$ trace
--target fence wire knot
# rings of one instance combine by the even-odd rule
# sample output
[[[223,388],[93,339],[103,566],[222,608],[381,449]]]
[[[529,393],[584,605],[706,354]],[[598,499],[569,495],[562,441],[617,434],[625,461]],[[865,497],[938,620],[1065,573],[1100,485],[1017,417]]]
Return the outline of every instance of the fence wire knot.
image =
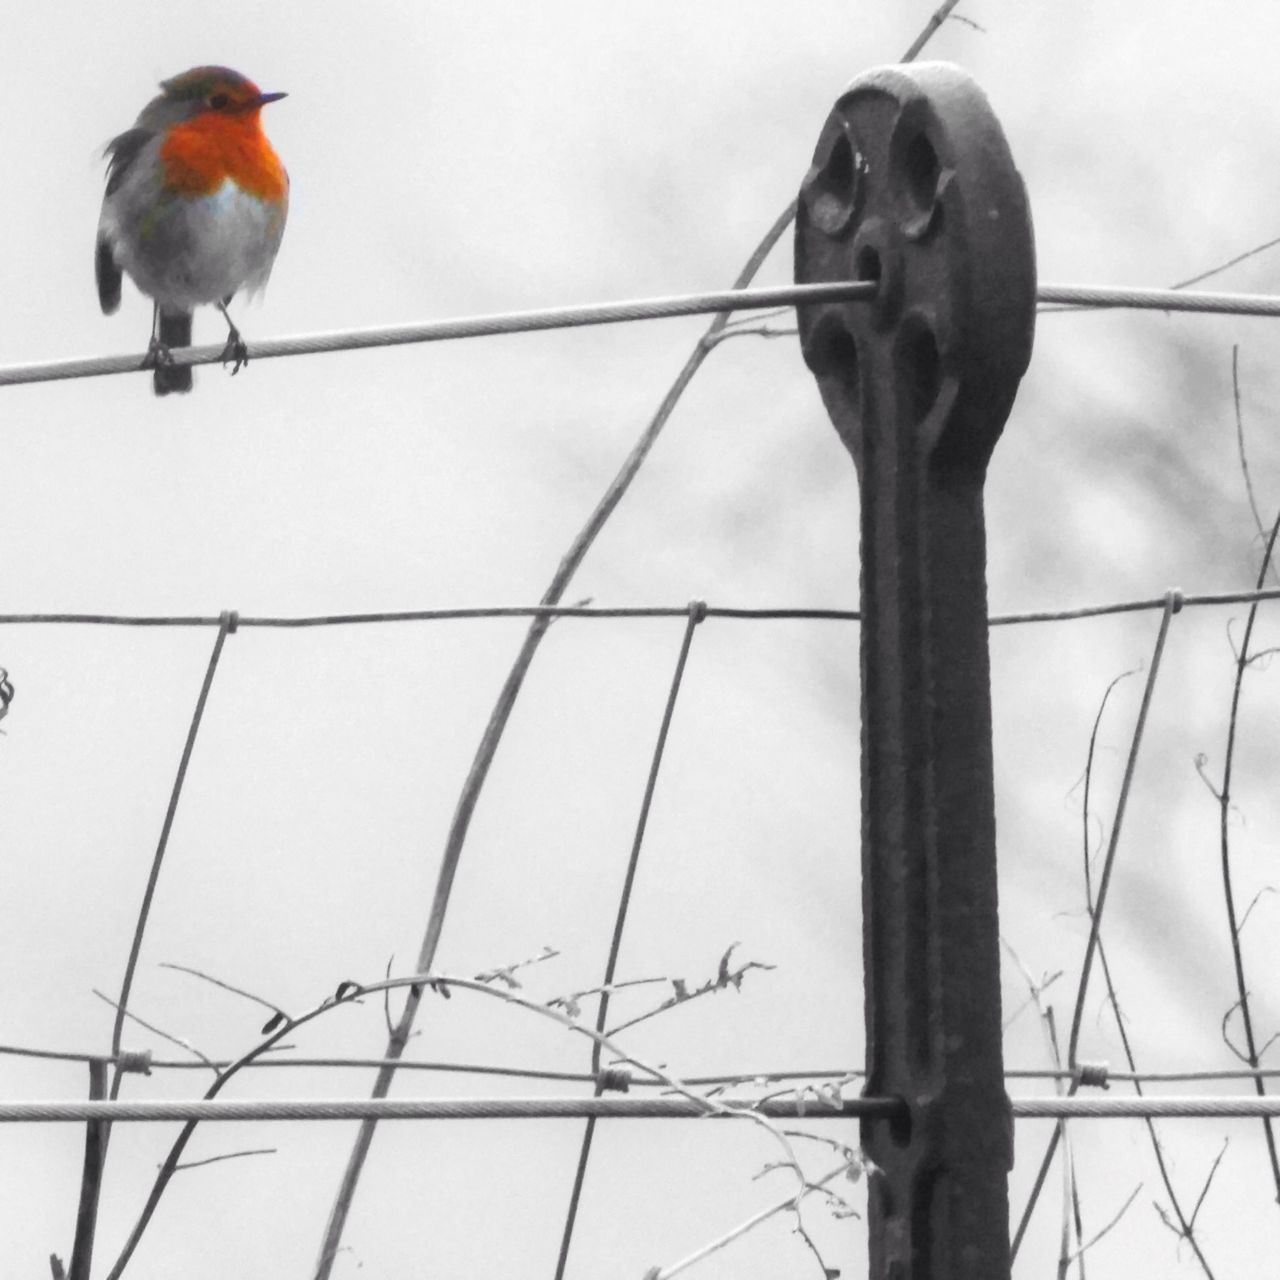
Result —
[[[227,635],[233,634],[238,630],[240,619],[239,611],[233,610],[224,610],[220,615],[219,623]]]
[[[1171,588],[1165,592],[1164,600],[1166,608],[1173,614],[1181,612],[1185,602],[1184,592],[1179,588]]]
[[[115,1059],[115,1065],[120,1072],[132,1072],[150,1076],[153,1060],[152,1052],[148,1049],[139,1051],[121,1051]]]
[[[696,625],[702,623],[707,616],[708,608],[706,601],[702,600],[691,600],[688,606],[688,612],[691,622]]]
[[[596,1083],[601,1092],[616,1091],[624,1093],[629,1092],[632,1081],[632,1074],[628,1068],[619,1066],[604,1067],[598,1073]]]
[[[1105,1089],[1109,1089],[1109,1064],[1105,1062],[1098,1063],[1083,1063],[1076,1066],[1074,1080],[1078,1087],[1093,1087]]]

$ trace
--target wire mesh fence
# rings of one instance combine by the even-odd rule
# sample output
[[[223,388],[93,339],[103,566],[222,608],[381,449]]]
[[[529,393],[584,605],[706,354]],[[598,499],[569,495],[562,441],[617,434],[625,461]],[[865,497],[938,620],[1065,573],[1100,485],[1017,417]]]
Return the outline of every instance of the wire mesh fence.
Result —
[[[558,1276],[568,1267],[579,1203],[587,1186],[595,1121],[626,1116],[675,1119],[710,1114],[752,1124],[739,1110],[764,1119],[819,1120],[844,1126],[824,1143],[849,1157],[836,1174],[857,1168],[853,1119],[869,1108],[892,1112],[894,1099],[859,1100],[860,1068],[798,1072],[790,1065],[713,1075],[675,1071],[612,1043],[635,1024],[751,984],[765,964],[721,948],[720,966],[699,980],[659,978],[611,1025],[610,1012],[632,981],[618,963],[653,802],[665,783],[664,755],[710,626],[785,622],[845,627],[851,654],[856,644],[857,610],[702,603],[656,607],[562,604],[578,566],[638,472],[684,389],[730,326],[728,307],[743,300],[728,292],[251,344],[255,358],[708,312],[716,316],[618,476],[582,528],[538,605],[296,615],[233,612],[162,615],[54,612],[0,614],[0,644],[17,628],[94,626],[215,630],[186,720],[121,984],[107,995],[115,1007],[109,1050],[0,1046],[0,1054],[85,1063],[93,1067],[90,1101],[0,1103],[0,1121],[87,1121],[99,1144],[96,1174],[86,1164],[81,1207],[99,1196],[109,1120],[186,1120],[110,1274],[122,1272],[152,1221],[198,1120],[359,1119],[364,1122],[319,1253],[318,1276],[335,1264],[377,1118],[569,1117],[586,1120],[559,1250]],[[164,1060],[132,1047],[140,1035],[183,1040],[162,1027],[143,1024],[132,990],[153,904],[201,748],[204,719],[218,703],[231,657],[262,634],[378,624],[440,624],[517,619],[529,625],[459,792],[416,961],[402,962],[387,983],[339,971],[324,976],[337,985],[304,1014],[290,1013],[252,989],[229,986],[233,996],[268,1005],[260,1036],[246,1053]],[[1280,1194],[1270,1120],[1278,1108],[1267,1092],[1266,1030],[1253,1024],[1257,979],[1250,981],[1244,926],[1267,889],[1238,888],[1231,855],[1238,796],[1232,775],[1246,676],[1263,669],[1272,648],[1258,637],[1258,620],[1280,589],[1266,586],[1277,528],[1259,522],[1266,546],[1254,589],[1148,594],[1116,602],[991,616],[992,627],[1013,629],[1157,612],[1140,705],[1099,860],[1094,771],[1106,697],[1089,743],[1083,798],[1084,957],[1065,1046],[1059,1043],[1049,989],[1056,975],[1025,974],[1025,998],[1006,1010],[1013,1021],[1037,1015],[1048,1036],[1048,1065],[1017,1061],[1008,1074],[1015,1118],[1056,1120],[1112,1117],[1143,1120],[1162,1182],[1167,1221],[1207,1275],[1213,1273],[1196,1231],[1197,1216],[1220,1165],[1213,1164],[1192,1196],[1176,1187],[1159,1119],[1255,1120]],[[440,972],[435,957],[480,796],[538,648],[549,630],[603,623],[645,625],[656,622],[680,631],[644,776],[600,985],[566,995],[528,998],[520,963],[462,978]],[[1223,1040],[1237,1065],[1145,1070],[1128,1036],[1124,1004],[1107,957],[1104,909],[1131,825],[1126,823],[1131,792],[1141,774],[1148,712],[1164,691],[1163,655],[1187,611],[1246,608],[1243,630],[1237,630],[1226,751],[1218,773],[1203,761],[1200,775],[1220,815],[1222,877],[1236,1001],[1223,1011]],[[510,1002],[539,1005],[584,1032],[591,1043],[588,1069],[556,1072],[527,1063],[423,1062],[406,1057],[421,1001],[453,999],[473,985]],[[381,1055],[272,1056],[285,1035],[394,989],[404,998],[397,1014],[385,1003],[386,1047]],[[1276,297],[1059,286],[1040,289],[1042,304],[1278,316]],[[428,1071],[502,1075],[587,1088],[595,1097],[411,1099],[389,1097],[395,1074]],[[377,1073],[372,1099],[226,1100],[217,1096],[226,1081],[285,1067],[321,1072],[363,1070]],[[204,1100],[119,1100],[129,1076],[195,1069],[213,1074]],[[0,384],[136,370],[137,356],[0,369]],[[1066,1150],[1063,1201],[1075,1210],[1058,1257],[1075,1262],[1102,1234],[1083,1230],[1076,1153]],[[1015,1211],[1015,1251],[1021,1244],[1055,1155],[1074,1128],[1056,1124],[1038,1162],[1040,1173]],[[750,290],[752,307],[764,308],[826,297],[861,298],[867,285]],[[1124,1069],[1090,1060],[1081,1048],[1100,1009],[1114,1016]],[[24,674],[16,662],[0,679],[12,734],[23,706]],[[1232,1096],[1175,1094],[1166,1084],[1239,1081],[1248,1087]],[[739,281],[740,294],[791,219],[787,210],[753,256]],[[807,1176],[771,1213],[795,1208],[826,1179]],[[606,1096],[624,1088],[662,1089],[677,1096],[655,1099]],[[1014,1080],[1039,1080],[1061,1091],[1019,1097]],[[196,971],[196,985],[229,987],[208,964]],[[1089,1094],[1121,1083],[1134,1085],[1134,1097]],[[183,360],[208,363],[220,351],[196,347]],[[1130,1209],[1132,1196],[1102,1228],[1103,1233]],[[628,1075],[606,1062],[606,1054],[629,1064]],[[653,1272],[673,1276],[684,1262]],[[1160,1094],[1138,1096],[1151,1083]]]

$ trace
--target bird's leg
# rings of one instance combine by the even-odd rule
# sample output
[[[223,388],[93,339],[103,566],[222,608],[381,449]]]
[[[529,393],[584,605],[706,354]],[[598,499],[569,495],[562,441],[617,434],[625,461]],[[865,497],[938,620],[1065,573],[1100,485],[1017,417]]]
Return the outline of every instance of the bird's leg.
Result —
[[[160,325],[160,312],[158,302],[153,304],[153,326],[147,353],[141,367],[146,368],[168,367],[174,364],[170,348],[162,342],[159,335]]]
[[[217,305],[229,327],[229,335],[222,354],[222,362],[224,366],[229,360],[234,361],[232,372],[233,377],[249,360],[249,351],[238,329],[228,313],[226,301],[219,301]]]

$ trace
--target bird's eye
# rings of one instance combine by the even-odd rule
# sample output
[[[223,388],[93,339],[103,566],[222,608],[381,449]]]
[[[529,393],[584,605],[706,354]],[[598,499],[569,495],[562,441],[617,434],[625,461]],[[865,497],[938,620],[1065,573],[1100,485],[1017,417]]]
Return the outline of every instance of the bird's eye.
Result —
[[[227,94],[219,92],[211,95],[208,99],[208,104],[212,109],[219,110],[226,108],[229,104],[229,98]]]

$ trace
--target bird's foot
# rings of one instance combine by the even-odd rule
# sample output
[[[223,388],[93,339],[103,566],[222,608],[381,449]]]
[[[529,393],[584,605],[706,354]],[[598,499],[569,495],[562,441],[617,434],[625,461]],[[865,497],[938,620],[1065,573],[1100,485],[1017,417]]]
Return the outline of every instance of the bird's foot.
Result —
[[[140,367],[144,369],[169,368],[174,365],[171,348],[157,337],[153,335],[148,346],[148,350]]]
[[[249,350],[237,328],[232,326],[225,346],[222,353],[221,361],[224,366],[229,362],[234,362],[231,372],[233,376],[239,372],[241,368],[247,365],[250,357]]]

